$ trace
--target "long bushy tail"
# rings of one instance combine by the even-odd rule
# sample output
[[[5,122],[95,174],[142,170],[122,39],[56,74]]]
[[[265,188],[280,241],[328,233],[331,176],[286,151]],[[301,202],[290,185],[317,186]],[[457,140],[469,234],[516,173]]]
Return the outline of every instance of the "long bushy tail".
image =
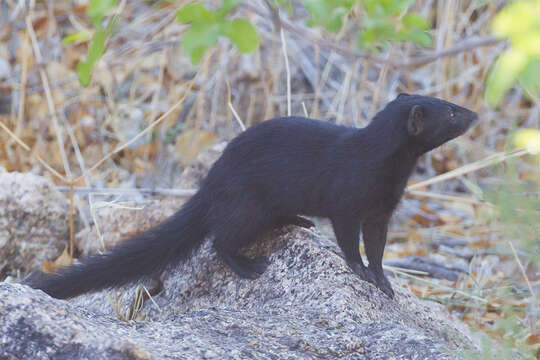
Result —
[[[186,259],[200,246],[206,234],[204,219],[206,210],[200,196],[196,194],[176,213],[155,227],[122,242],[106,254],[93,255],[85,259],[82,263],[63,268],[59,272],[52,274],[43,274],[29,278],[25,283],[36,289],[41,289],[52,297],[64,299],[76,296],[88,292],[121,285],[131,282],[145,275],[156,274],[164,270],[167,265]]]

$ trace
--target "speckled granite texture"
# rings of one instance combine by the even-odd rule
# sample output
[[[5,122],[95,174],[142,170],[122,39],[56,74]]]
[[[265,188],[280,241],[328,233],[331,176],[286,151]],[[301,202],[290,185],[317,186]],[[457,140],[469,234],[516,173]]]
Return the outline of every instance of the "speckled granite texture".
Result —
[[[472,346],[465,325],[454,319],[440,305],[421,301],[394,283],[397,298],[392,301],[372,285],[360,280],[348,268],[332,242],[309,231],[287,228],[269,235],[265,245],[252,251],[259,253],[272,253],[270,267],[258,280],[240,280],[218,261],[208,243],[192,259],[164,274],[164,290],[151,301],[146,301],[139,318],[145,317],[143,321],[124,322],[118,319],[107,291],[82,296],[68,302],[53,299],[41,292],[16,284],[0,283],[0,359],[32,358],[37,359],[232,359],[236,358],[275,359],[345,358],[350,359],[452,359],[463,349]],[[135,286],[127,286],[121,294],[123,309],[132,303]]]

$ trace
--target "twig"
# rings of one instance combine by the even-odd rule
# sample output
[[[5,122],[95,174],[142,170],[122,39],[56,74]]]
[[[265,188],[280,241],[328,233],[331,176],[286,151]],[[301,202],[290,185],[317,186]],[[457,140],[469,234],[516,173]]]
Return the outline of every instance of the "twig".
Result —
[[[379,98],[382,87],[383,89],[383,84],[386,79],[387,74],[391,66],[387,63],[384,63],[382,68],[379,73],[379,76],[377,81],[376,86],[371,103],[370,116],[373,117],[376,113],[378,106]],[[387,58],[390,59],[392,55],[392,49],[390,48],[387,55]]]
[[[31,152],[31,151],[30,147],[26,144],[16,135],[2,122],[0,122],[0,127],[5,130],[8,134],[10,136],[14,139],[14,141],[18,143],[23,149],[29,152]]]
[[[460,53],[465,52],[481,47],[493,46],[504,41],[505,40],[491,36],[482,37],[473,39],[466,39],[459,41],[461,44],[456,45],[432,54],[427,55],[411,59],[401,63],[399,62],[392,64],[397,67],[408,68],[413,68],[420,67],[429,63],[437,60],[440,58],[452,56]]]
[[[60,127],[54,102],[49,84],[47,73],[43,64],[43,60],[35,32],[32,23],[33,2],[32,2],[26,21],[27,32],[31,40],[34,51],[34,56],[38,67],[41,80],[45,92],[49,113],[53,121],[53,125],[55,132],[66,176],[70,181],[72,177],[67,155],[65,151],[61,127]],[[71,191],[69,194],[70,202],[69,225],[70,229],[69,252],[70,257],[73,258],[74,244],[74,213],[73,182],[69,181]]]
[[[304,101],[301,102],[304,114],[305,117],[309,117],[309,115]]]
[[[431,54],[399,61],[391,59],[387,59],[349,48],[341,46],[329,40],[324,39],[312,32],[300,28],[284,19],[280,19],[281,26],[301,38],[330,49],[343,56],[353,59],[363,58],[370,61],[374,64],[378,64],[382,65],[387,64],[395,68],[417,68],[442,58],[473,50],[480,47],[493,46],[505,40],[489,36],[479,38],[458,40],[459,44]],[[242,2],[241,6],[258,15],[264,18],[268,18],[268,14],[255,6]]]
[[[474,299],[483,303],[487,303],[487,300],[474,295],[472,295],[464,291],[439,284],[432,281],[429,281],[413,275],[407,273],[398,268],[386,265],[383,265],[383,269],[384,268],[397,274],[414,279],[420,282],[433,286],[434,288],[438,288],[445,291],[457,293],[469,298]],[[497,304],[489,304],[495,307],[497,307]]]
[[[247,130],[246,129],[246,128],[240,117],[234,108],[231,102],[228,102],[228,105],[233,114],[235,118],[242,130],[243,131]]]
[[[528,153],[528,151],[522,148],[518,148],[508,153],[501,152],[491,155],[486,158],[463,166],[448,172],[418,183],[411,185],[406,188],[406,191],[409,191],[424,187],[429,185],[460,176],[507,160],[511,158],[522,156]]]
[[[281,31],[282,27],[281,25],[281,21],[279,13],[279,8],[274,7],[268,0],[264,0],[264,1],[271,13],[274,27],[275,32],[276,31]]]
[[[25,113],[26,90],[28,69],[28,60],[29,40],[28,29],[25,33],[23,42],[22,47],[22,59],[21,82],[21,86],[19,94],[19,103],[18,110],[19,110],[15,129],[15,133],[19,136],[21,131]]]
[[[25,150],[29,152],[31,152],[31,151],[30,147],[26,144],[18,137],[2,122],[0,122],[0,127],[5,131]],[[40,157],[39,155],[35,154],[36,159],[40,163],[49,171],[55,176],[61,180],[66,183],[68,183],[68,181],[64,176],[59,173]]]
[[[69,254],[72,259],[73,259],[74,242],[74,197],[73,186],[73,182],[71,182],[69,187],[70,189],[69,195],[70,201],[70,233],[69,250]]]
[[[454,201],[471,204],[476,205],[483,205],[491,207],[494,207],[494,205],[490,203],[485,201],[481,201],[467,197],[445,194],[436,193],[416,190],[408,190],[408,196],[414,196],[431,198],[446,201]]]
[[[100,160],[73,181],[75,183],[97,168],[114,155],[121,151],[130,145],[149,132],[166,118],[175,110],[182,105],[189,91],[192,87],[195,81],[191,81],[186,91],[179,101],[173,105],[170,109],[149,125],[142,131],[132,138],[132,139],[111,151]]]
[[[514,256],[522,274],[526,282],[532,297],[536,300],[536,295],[530,282],[527,275],[525,270],[512,243],[511,241],[508,241]],[[536,301],[534,301],[534,304],[536,304]]]
[[[41,81],[43,85],[46,97],[49,113],[53,121],[53,126],[55,131],[60,152],[65,172],[68,177],[71,177],[71,173],[68,160],[63,145],[62,133],[60,128],[52,95],[48,80],[47,74],[43,66],[43,60],[35,32],[32,25],[31,16],[26,17],[26,25],[34,51],[34,56],[39,70]],[[29,11],[32,12],[32,7]]]
[[[135,194],[156,195],[164,195],[182,197],[189,197],[195,194],[197,190],[195,189],[186,189],[146,188],[108,188],[86,187],[77,187],[73,186],[73,192],[80,195],[97,194]],[[70,186],[57,186],[56,189],[63,193],[70,193]]]
[[[280,29],[280,34],[282,45],[282,49],[285,62],[286,74],[287,97],[287,115],[291,117],[291,77],[289,63],[288,58],[286,41],[283,28]]]

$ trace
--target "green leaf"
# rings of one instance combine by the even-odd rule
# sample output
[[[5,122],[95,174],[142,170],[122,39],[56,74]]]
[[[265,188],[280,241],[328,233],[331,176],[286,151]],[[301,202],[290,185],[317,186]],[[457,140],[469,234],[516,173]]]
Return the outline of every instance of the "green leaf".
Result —
[[[414,2],[414,0],[392,0],[388,2],[391,3],[391,10],[395,13],[393,14],[398,15],[406,11]]]
[[[104,29],[99,26],[97,31],[94,34],[90,43],[87,58],[87,60],[79,62],[76,69],[80,83],[84,86],[86,86],[90,83],[91,73],[94,65],[101,57],[105,50],[106,41],[113,33],[120,19],[118,16],[114,16]]]
[[[492,67],[488,75],[486,82],[486,99],[491,106],[495,106],[499,103],[506,92],[510,89],[520,73],[524,68],[526,66],[527,58],[523,53],[515,50],[508,50],[503,53]]]
[[[330,31],[336,32],[340,30],[342,26],[342,21],[344,16],[349,13],[354,5],[359,0],[303,0],[303,3],[311,16],[308,21],[308,25],[318,25],[323,27]]]
[[[69,45],[76,42],[79,43],[89,41],[92,37],[92,32],[87,30],[84,30],[68,35],[62,40],[62,44],[65,46]]]
[[[182,38],[182,44],[183,48],[190,56],[193,63],[197,64],[200,60],[208,48],[216,44],[220,31],[220,25],[216,23],[208,23],[202,22],[193,24],[184,34]]]
[[[294,11],[291,0],[273,0],[273,5],[277,8],[284,8],[285,10],[290,16],[293,15]]]
[[[224,0],[223,2],[223,6],[215,12],[217,17],[222,18],[230,12],[230,10],[237,6],[239,2],[239,0]]]
[[[505,94],[517,80],[525,92],[533,99],[540,94],[540,16],[540,0],[523,0],[510,2],[496,16],[493,22],[493,31],[496,35],[508,38],[511,45],[510,49],[503,53],[492,68],[486,80],[486,96],[490,105],[497,105]]]
[[[372,29],[366,29],[362,31],[359,31],[358,36],[358,41],[360,45],[360,46],[364,47],[364,48],[370,45],[375,41],[376,37],[374,29],[370,28]]]
[[[180,23],[185,23],[206,21],[210,21],[214,19],[213,13],[206,9],[203,4],[197,3],[193,3],[184,6],[177,11],[177,21]]]
[[[533,30],[538,24],[538,11],[540,11],[540,2],[530,1],[516,1],[507,5],[503,10],[498,13],[493,22],[493,30],[496,35],[503,36],[515,37]]]
[[[228,37],[238,48],[241,52],[246,53],[250,53],[257,49],[259,42],[259,38],[258,34],[256,30],[250,22],[244,19],[235,19],[231,22],[227,22],[223,23],[221,28],[224,35]]]
[[[93,25],[96,27],[100,25],[101,21],[108,11],[114,7],[116,3],[116,0],[90,0],[87,11],[87,14],[92,20]]]
[[[105,48],[105,43],[107,36],[106,29],[99,29],[93,36],[90,44],[88,53],[86,61],[82,61],[77,64],[77,72],[80,82],[83,86],[87,86],[89,83],[92,69],[95,62],[101,57],[104,52]]]
[[[324,2],[325,1],[309,0],[303,0],[303,3],[305,7],[311,15],[310,21],[313,25],[317,24],[321,24],[319,20],[322,16],[322,14],[328,13],[328,10]]]
[[[88,62],[82,62],[82,61],[77,64],[76,70],[78,77],[79,81],[83,86],[87,86],[89,84],[92,70],[93,64],[92,64]]]
[[[342,20],[343,18],[348,12],[349,11],[342,7],[340,7],[333,10],[329,17],[329,20],[326,26],[327,30],[334,32],[338,32],[342,27]]]
[[[525,67],[522,71],[519,76],[519,80],[520,84],[530,97],[534,98],[540,95],[540,59],[535,60],[531,60]]]
[[[416,13],[408,13],[410,14],[406,14],[402,19],[402,22],[406,27],[411,28],[418,28],[424,30],[426,30],[430,28],[430,24],[429,23],[425,18],[420,15]]]
[[[514,144],[519,147],[526,147],[529,153],[535,155],[540,155],[540,130],[534,129],[528,128],[530,129],[522,129],[516,132],[512,139]]]
[[[403,41],[412,41],[417,43],[422,46],[427,47],[432,44],[432,39],[430,35],[421,29],[416,28],[408,31],[401,32],[397,34],[397,39]]]

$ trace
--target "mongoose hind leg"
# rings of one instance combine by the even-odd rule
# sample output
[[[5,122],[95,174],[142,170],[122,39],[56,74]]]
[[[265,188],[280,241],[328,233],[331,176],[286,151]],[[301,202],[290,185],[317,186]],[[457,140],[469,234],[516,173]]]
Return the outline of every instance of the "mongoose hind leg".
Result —
[[[288,217],[284,217],[279,220],[277,225],[276,228],[282,227],[290,225],[298,226],[304,228],[308,228],[315,227],[315,225],[312,221],[301,216],[292,216]]]
[[[231,270],[241,278],[253,279],[258,277],[263,274],[269,265],[269,261],[267,257],[263,256],[258,257],[251,259],[245,256],[234,254],[227,250],[221,249],[218,246],[216,249],[221,260],[230,267]]]

